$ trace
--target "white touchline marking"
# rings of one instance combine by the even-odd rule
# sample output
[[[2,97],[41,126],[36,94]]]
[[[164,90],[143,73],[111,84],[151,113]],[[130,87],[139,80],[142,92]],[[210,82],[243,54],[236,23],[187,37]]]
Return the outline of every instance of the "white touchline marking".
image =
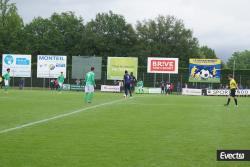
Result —
[[[89,110],[103,106],[112,104],[122,101],[124,101],[124,99],[120,99],[118,100],[117,100],[105,103],[100,104],[93,106],[88,107],[77,110],[76,110],[72,112],[67,113],[58,115],[50,118],[43,119],[38,121],[32,122],[25,124],[21,125],[11,128],[5,129],[0,131],[0,134],[2,134],[13,131],[27,127],[33,126],[34,125],[43,123],[53,120],[69,116],[75,114],[88,110]]]

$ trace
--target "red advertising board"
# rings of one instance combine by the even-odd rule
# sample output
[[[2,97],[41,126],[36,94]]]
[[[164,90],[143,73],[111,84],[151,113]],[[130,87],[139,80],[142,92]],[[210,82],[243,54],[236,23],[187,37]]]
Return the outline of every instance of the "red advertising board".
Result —
[[[161,58],[149,57],[148,59],[148,63],[147,72],[150,73],[162,73],[177,74],[178,72],[178,58]]]

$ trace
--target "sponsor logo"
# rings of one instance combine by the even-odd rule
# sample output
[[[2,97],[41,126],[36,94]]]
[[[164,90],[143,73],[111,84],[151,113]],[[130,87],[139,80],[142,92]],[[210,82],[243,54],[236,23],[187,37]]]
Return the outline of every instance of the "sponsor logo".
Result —
[[[13,56],[9,55],[6,55],[4,59],[5,64],[9,65],[13,64],[14,61]]]
[[[66,67],[66,64],[61,64],[57,63],[56,66],[57,67]]]
[[[30,64],[30,60],[25,58],[16,58],[16,65],[29,65]]]
[[[217,161],[250,161],[250,150],[217,150]]]
[[[64,60],[64,56],[39,56],[39,60],[45,61],[43,60],[47,61],[45,60],[56,61],[63,61]]]
[[[173,60],[151,60],[151,70],[154,71],[175,71],[175,61]]]

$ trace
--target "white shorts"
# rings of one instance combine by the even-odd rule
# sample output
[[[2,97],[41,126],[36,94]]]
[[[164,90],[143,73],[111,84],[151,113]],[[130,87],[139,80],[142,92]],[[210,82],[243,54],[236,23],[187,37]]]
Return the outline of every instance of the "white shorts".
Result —
[[[63,83],[58,83],[60,88],[62,88],[63,87]]]
[[[85,93],[93,93],[94,91],[94,86],[92,85],[87,85],[89,86],[85,86]]]
[[[5,86],[9,86],[9,80],[4,80]]]

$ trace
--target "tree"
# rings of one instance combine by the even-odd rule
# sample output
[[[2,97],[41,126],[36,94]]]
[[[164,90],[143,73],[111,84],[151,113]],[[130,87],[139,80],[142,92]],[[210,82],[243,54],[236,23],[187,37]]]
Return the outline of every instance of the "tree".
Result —
[[[9,0],[0,0],[0,53],[15,53],[22,52],[23,48],[22,38],[23,36],[23,22],[22,18],[18,15],[16,6],[12,3],[9,3]]]
[[[40,54],[62,54],[63,44],[63,38],[61,34],[57,31],[55,27],[49,19],[44,19],[40,17],[36,18],[30,23],[25,26],[26,42],[26,46],[29,51],[30,49],[31,54],[35,55]]]
[[[204,46],[200,47],[200,57],[206,59],[217,59],[217,57],[215,51],[207,46]]]
[[[101,13],[97,14],[95,19],[90,21],[86,26],[86,38],[88,48],[87,49],[88,53],[102,56],[105,58],[108,56],[137,56],[133,54],[134,49],[133,49],[136,42],[136,35],[134,30],[131,24],[128,24],[123,16],[115,14],[111,11],[108,12],[110,13]]]
[[[187,67],[189,58],[194,58],[199,57],[199,51],[198,40],[193,37],[192,31],[186,28],[181,20],[179,20],[172,16],[159,16],[154,20],[146,20],[142,22],[138,22],[136,28],[140,43],[141,43],[141,49],[144,50],[144,55],[141,55],[141,60],[145,60],[143,64],[145,65],[146,61],[145,57],[151,56],[170,57],[178,57],[180,60],[180,67]]]
[[[233,54],[230,59],[229,59],[227,63],[228,67],[229,68],[233,69],[234,63],[235,60],[235,67],[236,71],[238,69],[250,69],[250,51],[248,50],[246,50],[242,52],[237,52],[233,53]]]
[[[55,13],[48,19],[44,19],[40,17],[34,19],[31,23],[26,25],[25,27],[26,41],[26,45],[33,55],[42,54],[67,55],[69,63],[71,62],[71,55],[80,55],[82,52],[82,41],[85,40],[83,35],[84,29],[83,21],[81,17],[76,17],[73,12],[64,12],[60,14]]]

